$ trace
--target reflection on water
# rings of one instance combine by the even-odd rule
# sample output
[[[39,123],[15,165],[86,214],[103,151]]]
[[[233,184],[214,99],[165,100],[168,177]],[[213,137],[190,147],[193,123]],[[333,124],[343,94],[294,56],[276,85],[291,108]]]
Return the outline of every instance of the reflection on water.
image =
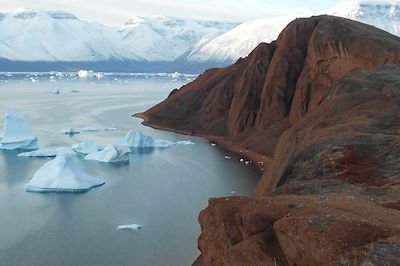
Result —
[[[83,194],[25,193],[24,185],[42,165],[51,159],[26,158],[18,157],[16,151],[0,151],[0,265],[190,265],[198,255],[197,240],[200,230],[197,220],[198,212],[206,206],[209,197],[231,195],[232,190],[241,195],[249,195],[257,182],[257,171],[252,167],[239,163],[239,158],[223,159],[226,152],[210,145],[207,140],[157,130],[142,126],[139,119],[129,117],[133,113],[142,111],[165,98],[173,88],[179,87],[187,80],[173,81],[167,77],[153,77],[148,79],[137,77],[126,79],[119,77],[116,82],[113,77],[100,80],[82,80],[61,76],[56,82],[43,78],[34,83],[24,79],[7,79],[0,76],[0,109],[9,105],[26,116],[34,133],[39,139],[39,146],[70,146],[89,138],[104,146],[124,136],[129,129],[138,130],[157,139],[174,141],[191,139],[196,145],[177,145],[168,149],[132,149],[129,164],[118,165],[74,159],[89,175],[101,177],[107,184]],[[59,133],[59,129],[71,127],[78,129],[87,126],[99,128],[100,132],[85,132],[71,137]],[[115,231],[117,225],[133,223],[144,225],[140,232]],[[60,96],[47,93],[55,86],[59,88]],[[116,131],[105,131],[109,127],[116,127]],[[69,93],[70,89],[79,90],[79,93]],[[0,121],[4,120],[1,112]]]

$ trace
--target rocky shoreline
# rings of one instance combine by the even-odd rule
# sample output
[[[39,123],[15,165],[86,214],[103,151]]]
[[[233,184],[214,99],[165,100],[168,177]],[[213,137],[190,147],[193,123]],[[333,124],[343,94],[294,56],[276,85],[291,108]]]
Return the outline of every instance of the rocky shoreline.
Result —
[[[200,265],[400,265],[400,64],[400,38],[368,25],[333,16],[319,16],[305,19],[296,19],[286,27],[274,43],[261,44],[247,57],[224,69],[211,69],[169,96],[166,100],[138,116],[144,119],[144,124],[160,129],[205,137],[260,164],[259,168],[263,173],[252,197],[233,197],[210,199],[209,205],[199,216],[202,232],[199,241],[200,256],[194,264]]]

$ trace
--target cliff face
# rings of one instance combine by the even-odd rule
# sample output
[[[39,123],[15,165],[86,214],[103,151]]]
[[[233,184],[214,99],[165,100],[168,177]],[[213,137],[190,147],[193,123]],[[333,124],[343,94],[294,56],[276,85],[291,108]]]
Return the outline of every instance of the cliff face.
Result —
[[[399,264],[400,244],[400,123],[400,65],[392,65],[400,62],[400,38],[367,25],[335,17],[322,16],[306,19],[298,19],[289,24],[274,43],[260,45],[246,58],[225,69],[213,69],[206,72],[193,82],[183,87],[163,102],[143,113],[148,125],[199,134],[223,137],[225,142],[266,157],[263,174],[251,199],[235,197],[211,200],[208,208],[199,215],[202,229],[199,245],[202,254],[195,263],[201,265],[320,265],[325,264],[342,265],[366,263],[377,264],[384,262]]]
[[[289,24],[281,34],[276,42],[269,44],[261,44],[246,58],[225,69],[212,69],[207,71],[192,83],[182,87],[177,94],[145,112],[149,124],[201,134],[229,136],[251,129],[263,130],[287,117],[292,124],[296,124],[309,112],[314,110],[320,104],[333,82],[347,74],[363,69],[370,69],[383,64],[393,64],[400,61],[399,38],[370,26],[345,19],[327,16],[320,16],[307,19],[298,19]]]

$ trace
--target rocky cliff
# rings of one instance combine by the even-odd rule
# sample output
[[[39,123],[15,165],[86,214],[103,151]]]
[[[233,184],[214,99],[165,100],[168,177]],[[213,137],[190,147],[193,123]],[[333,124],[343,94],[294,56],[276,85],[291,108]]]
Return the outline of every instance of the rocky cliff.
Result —
[[[400,38],[368,25],[337,17],[321,16],[292,21],[282,32],[276,42],[260,45],[247,57],[224,69],[210,69],[194,81],[178,90],[161,103],[142,114],[148,125],[221,139],[223,144],[236,147],[251,156],[255,154],[261,158],[264,172],[252,198],[235,197],[211,200],[208,208],[201,213],[199,219],[203,230],[198,243],[202,254],[195,263],[201,265],[356,265],[364,263],[377,264],[385,263],[399,264],[400,242],[400,66],[394,65],[400,62]]]

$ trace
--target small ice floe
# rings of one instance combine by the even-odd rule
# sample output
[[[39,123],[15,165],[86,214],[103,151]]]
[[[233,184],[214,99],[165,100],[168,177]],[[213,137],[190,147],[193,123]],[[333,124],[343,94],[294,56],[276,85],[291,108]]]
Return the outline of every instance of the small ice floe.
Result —
[[[125,163],[129,162],[129,155],[130,151],[128,146],[112,144],[110,144],[104,148],[104,150],[88,154],[84,159],[86,160],[90,160],[102,162],[113,163]]]
[[[74,89],[69,91],[71,92],[69,93],[79,93],[81,91]]]
[[[89,71],[85,70],[79,70],[78,73],[78,77],[82,79],[84,79],[88,77]]]
[[[251,162],[246,160],[245,163],[245,165],[247,165]]]
[[[178,72],[174,72],[176,73],[173,73],[171,77],[173,78],[171,79],[177,79],[181,77],[182,75],[182,74]]]
[[[73,135],[81,133],[79,131],[75,131],[74,129],[70,127],[71,128],[65,129],[61,129],[60,132],[62,134]]]
[[[101,79],[105,76],[101,73],[96,73],[95,75],[97,79]]]
[[[185,141],[177,141],[176,144],[179,145],[194,145],[195,143],[189,140]]]
[[[233,190],[232,189],[231,194],[235,194],[237,192]]]
[[[33,150],[37,149],[37,138],[33,134],[24,116],[20,114],[9,108],[7,108],[5,114],[4,126],[0,144],[0,149],[7,150]]]
[[[132,148],[167,148],[176,145],[176,143],[175,142],[167,141],[156,140],[154,139],[150,136],[144,135],[143,133],[135,131],[129,131],[123,140],[119,141],[118,143],[124,144]]]
[[[96,143],[92,140],[89,139],[75,145],[73,145],[72,150],[79,154],[84,155],[85,155],[100,151],[102,148]]]
[[[101,131],[97,128],[93,127],[84,127],[80,129],[82,130],[80,131],[94,132]]]
[[[104,131],[114,131],[119,130],[117,128],[113,127],[109,127],[104,129],[106,130]]]
[[[226,159],[231,159],[231,157],[226,155],[223,157]]]
[[[52,93],[50,94],[59,95],[60,93],[60,91],[58,87],[54,87],[50,92]]]
[[[216,146],[216,144],[211,142],[210,145],[212,146]]]
[[[142,228],[142,226],[138,224],[130,224],[128,225],[121,225],[116,228],[116,230],[128,230],[137,231]]]
[[[244,163],[244,159],[242,157],[239,161],[242,163]]]
[[[28,152],[24,152],[17,155],[20,157],[54,157],[59,153],[69,153],[74,156],[75,152],[69,148],[63,147],[50,147],[48,148],[44,148],[34,151]]]
[[[31,180],[25,185],[26,191],[31,192],[84,192],[96,187],[103,185],[105,182],[98,178],[90,176],[83,171],[73,160],[73,155],[66,153],[59,153],[55,159],[45,164],[36,172]]]

